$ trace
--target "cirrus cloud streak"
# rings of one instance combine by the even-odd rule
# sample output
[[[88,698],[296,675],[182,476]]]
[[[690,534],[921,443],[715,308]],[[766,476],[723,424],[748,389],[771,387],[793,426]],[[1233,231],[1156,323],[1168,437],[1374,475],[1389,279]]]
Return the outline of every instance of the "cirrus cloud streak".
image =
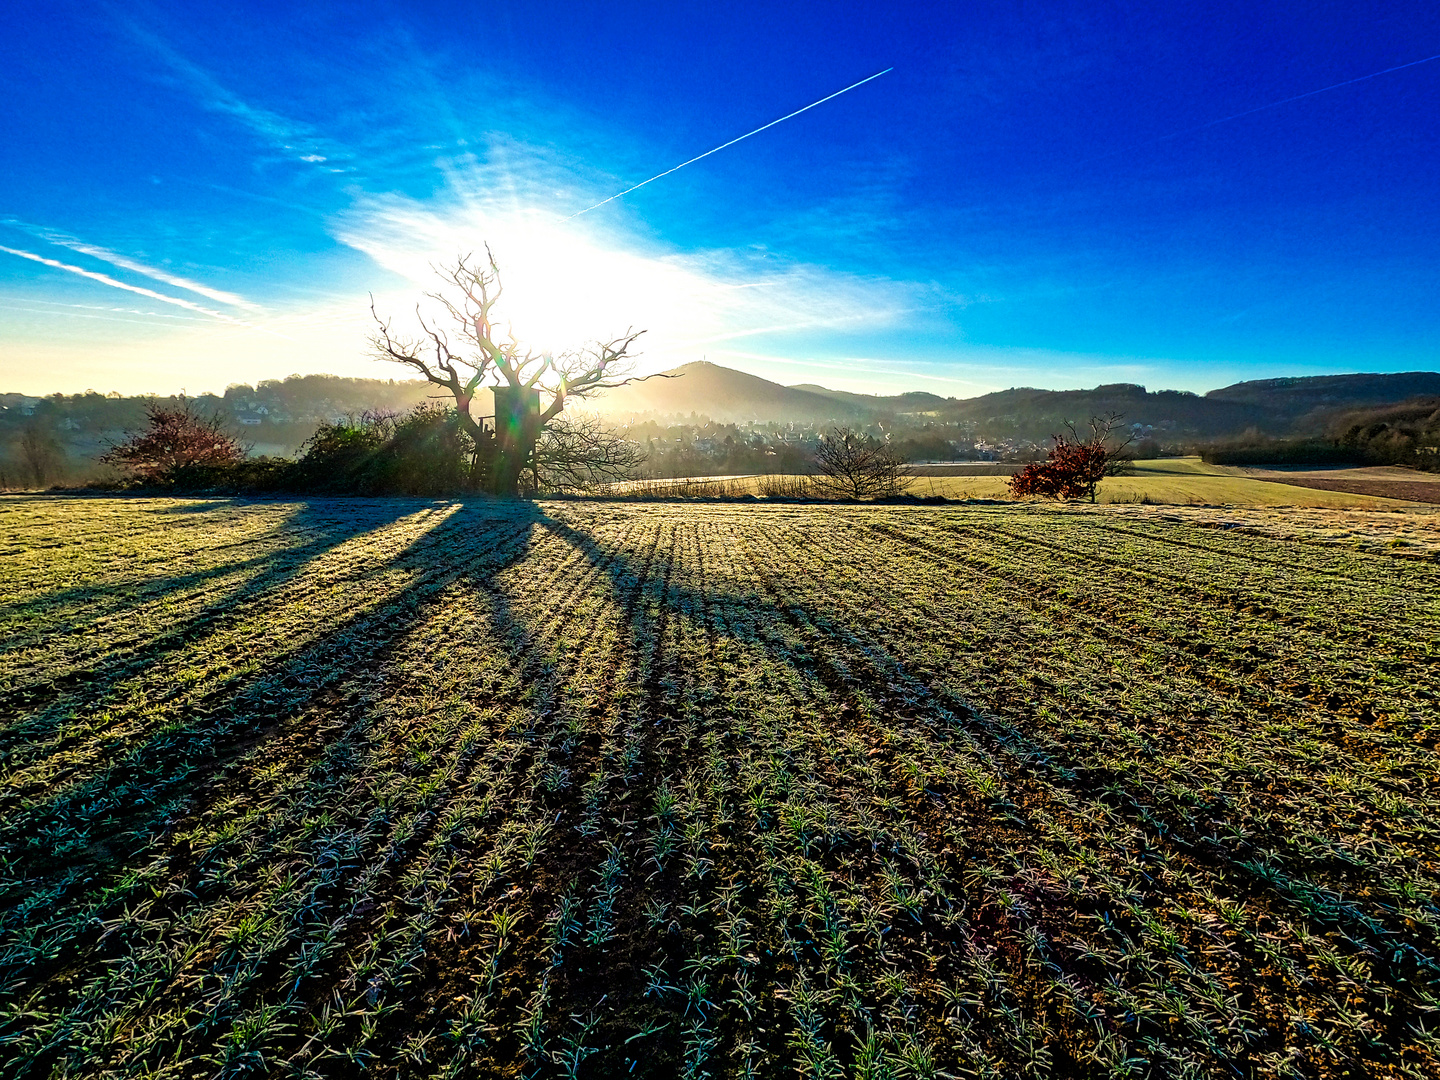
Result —
[[[202,314],[218,320],[236,325],[246,325],[244,321],[180,298],[172,297],[154,290],[120,281],[108,275],[39,255],[35,253],[0,245],[0,251],[50,267],[66,271],[111,287],[127,291]]]

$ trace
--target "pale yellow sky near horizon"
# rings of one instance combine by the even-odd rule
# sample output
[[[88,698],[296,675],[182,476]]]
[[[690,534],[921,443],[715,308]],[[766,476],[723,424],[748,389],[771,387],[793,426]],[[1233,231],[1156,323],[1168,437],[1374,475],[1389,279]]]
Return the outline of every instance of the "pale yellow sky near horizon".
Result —
[[[1155,360],[1065,354],[1040,349],[998,348],[968,342],[952,328],[932,327],[929,355],[856,355],[890,331],[929,325],[941,300],[925,283],[866,278],[750,251],[675,252],[642,242],[624,230],[592,223],[557,222],[553,215],[462,200],[440,206],[387,195],[362,196],[328,223],[333,237],[360,262],[313,282],[314,290],[258,300],[228,278],[224,294],[72,238],[60,238],[68,255],[35,266],[31,287],[9,289],[0,299],[0,392],[156,394],[218,392],[229,384],[315,373],[399,379],[405,372],[368,358],[366,340],[373,329],[365,288],[376,287],[376,310],[413,332],[415,300],[438,286],[433,267],[454,261],[456,250],[494,250],[504,272],[503,314],[529,344],[558,350],[643,327],[636,372],[645,375],[702,358],[786,385],[816,383],[839,390],[885,394],[917,389],[962,398],[1019,385],[1070,387],[1120,381],[1145,382],[1157,369]],[[151,293],[164,288],[232,298],[231,313],[172,307],[96,279],[127,276]],[[73,273],[58,264],[84,256],[106,273]],[[1205,389],[1230,381],[1228,371],[1199,375]]]

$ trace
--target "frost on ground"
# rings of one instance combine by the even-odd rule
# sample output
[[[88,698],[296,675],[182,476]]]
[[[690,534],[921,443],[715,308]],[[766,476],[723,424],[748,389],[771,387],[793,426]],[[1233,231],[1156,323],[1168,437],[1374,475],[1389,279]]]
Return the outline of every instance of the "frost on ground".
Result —
[[[1308,1077],[1440,1075],[1440,678],[1440,566],[1385,546],[1434,525],[1420,516],[1121,507],[539,504],[8,498],[0,501],[0,1066],[12,1076],[430,1076]]]
[[[1440,557],[1440,508],[1408,506],[1391,510],[1289,507],[1154,507],[1114,504],[1095,508],[1100,513],[1244,531],[1253,535],[1315,543],[1347,546],[1362,550],[1432,558]]]

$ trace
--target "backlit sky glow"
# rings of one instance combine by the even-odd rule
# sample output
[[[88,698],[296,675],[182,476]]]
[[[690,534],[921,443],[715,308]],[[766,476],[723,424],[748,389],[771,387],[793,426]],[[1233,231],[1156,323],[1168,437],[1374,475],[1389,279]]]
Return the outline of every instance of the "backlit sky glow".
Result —
[[[644,327],[642,372],[703,358],[774,379],[873,392],[921,389],[964,397],[1012,385],[1070,387],[1122,380],[1201,391],[1249,377],[1440,367],[1440,60],[1440,12],[1430,4],[1314,5],[1277,13],[1217,4],[1158,14],[1094,5],[992,5],[952,15],[911,5],[381,5],[293,11],[287,6],[106,5],[62,2],[8,7],[0,20],[0,391],[197,392],[299,372],[405,377],[365,357],[369,296],[402,327],[438,264],[490,244],[506,276],[506,313],[525,342],[556,349]],[[575,212],[886,67],[893,72],[576,218]]]

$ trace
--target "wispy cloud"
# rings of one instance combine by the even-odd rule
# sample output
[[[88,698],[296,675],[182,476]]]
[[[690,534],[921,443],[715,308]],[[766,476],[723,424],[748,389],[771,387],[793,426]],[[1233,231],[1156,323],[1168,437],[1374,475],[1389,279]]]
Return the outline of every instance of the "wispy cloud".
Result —
[[[0,309],[26,314],[45,315],[47,319],[52,317],[71,318],[145,326],[154,326],[153,318],[128,318],[121,315],[102,313],[98,314],[52,307],[30,307],[8,303],[0,299]],[[147,316],[154,313],[139,313]]]
[[[374,188],[387,171],[378,160],[365,163],[330,133],[247,100],[152,30],[127,20],[127,29],[189,95],[207,109],[225,115],[292,159],[327,168],[343,162],[350,170],[349,207],[328,218],[330,235],[399,279],[377,283],[377,307],[400,320],[413,316],[415,300],[439,285],[432,268],[491,246],[505,278],[504,315],[530,345],[559,351],[636,328],[644,328],[642,372],[698,358],[705,347],[739,339],[763,340],[798,334],[848,334],[890,325],[918,308],[946,303],[933,285],[898,281],[785,258],[765,248],[681,251],[656,239],[652,228],[629,211],[562,221],[562,209],[589,205],[617,188],[616,178],[557,148],[561,143],[492,131],[479,138],[450,104],[448,86],[423,56],[410,56],[414,86],[404,108],[422,127],[448,129],[453,138],[426,145],[423,166],[443,181],[438,194],[422,199]],[[329,323],[348,336],[358,329],[340,303],[336,309],[294,313],[298,331]]]
[[[37,297],[0,294],[0,302],[9,302],[13,305],[41,305],[33,310],[70,309],[82,312],[96,312],[143,316],[148,318],[190,322],[204,322],[208,321],[193,316],[120,307],[112,305],[80,304],[46,300]],[[13,310],[20,310],[21,306],[14,306]]]
[[[803,339],[807,348],[864,349],[861,338],[949,302],[935,286],[793,259],[765,247],[683,250],[659,238],[656,229],[621,202],[610,213],[563,221],[561,214],[617,189],[616,177],[562,148],[575,141],[537,134],[536,115],[554,128],[553,109],[507,98],[506,113],[487,119],[533,137],[527,139],[495,130],[477,138],[474,127],[447,103],[449,86],[423,63],[415,67],[416,84],[390,103],[396,116],[345,129],[343,113],[315,126],[256,104],[153,32],[122,17],[131,36],[154,58],[162,79],[208,111],[221,115],[258,140],[254,152],[271,164],[277,151],[304,173],[345,171],[345,187],[329,192],[349,205],[339,212],[302,208],[272,194],[236,194],[321,215],[332,238],[364,258],[363,285],[375,288],[378,309],[402,322],[413,319],[416,300],[440,285],[432,269],[491,246],[505,274],[503,313],[526,344],[557,351],[642,328],[640,373],[662,370],[743,341],[763,351],[786,351]],[[196,355],[193,342],[203,340],[207,366],[225,366],[225,377],[255,378],[295,370],[325,370],[384,375],[398,373],[369,363],[364,341],[370,328],[364,293],[353,289],[355,265],[322,296],[294,287],[287,302],[266,296],[266,310],[240,296],[47,226],[0,220],[32,237],[85,257],[78,260],[17,239],[1,251],[211,320],[164,333],[166,356]],[[421,199],[398,192],[405,179],[424,173],[440,182],[437,194]],[[285,335],[294,345],[266,349],[258,371],[253,343],[257,334]],[[154,313],[96,313],[92,317],[141,318]],[[212,305],[164,294],[163,288],[184,292]],[[129,283],[131,274],[147,278],[156,288]],[[401,135],[424,130],[425,142]],[[431,142],[437,128],[450,136]]]
[[[223,85],[215,76],[180,53],[161,37],[127,17],[119,20],[132,38],[158,57],[190,90],[196,101],[204,108],[231,118],[292,159],[318,166],[331,173],[350,172],[353,154],[341,144],[323,136],[311,125],[249,102]]]
[[[205,315],[217,320],[237,325],[248,325],[243,321],[219,311],[203,307],[190,301],[166,295],[147,288],[122,282],[108,275],[39,255],[35,253],[0,245],[0,251],[28,260],[80,276],[114,288],[123,290]]]
[[[0,223],[27,233],[34,237],[109,264],[227,305],[253,311],[260,311],[261,307],[232,292],[216,289],[160,269],[148,266],[128,257],[88,243],[63,232],[29,224],[15,219],[2,219]]]

